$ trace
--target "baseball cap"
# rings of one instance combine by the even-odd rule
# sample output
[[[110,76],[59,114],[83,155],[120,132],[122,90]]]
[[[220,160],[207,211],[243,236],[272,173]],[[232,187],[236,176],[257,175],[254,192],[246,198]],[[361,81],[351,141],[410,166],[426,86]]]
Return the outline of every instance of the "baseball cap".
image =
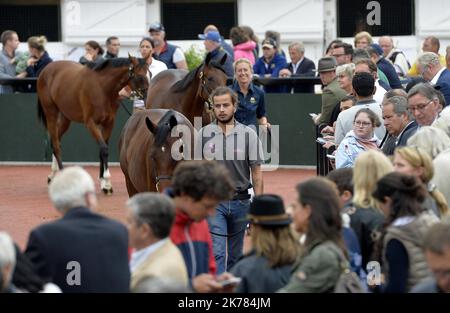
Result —
[[[165,31],[165,30],[164,26],[160,23],[158,22],[154,22],[156,23],[152,23],[149,27],[149,32],[152,31]]]
[[[215,31],[209,31],[205,34],[200,34],[199,33],[198,38],[204,40],[208,40],[220,43],[221,41],[221,37],[219,32]]]
[[[267,38],[263,40],[262,44],[262,48],[267,47],[272,48],[276,48],[276,42],[271,38]]]

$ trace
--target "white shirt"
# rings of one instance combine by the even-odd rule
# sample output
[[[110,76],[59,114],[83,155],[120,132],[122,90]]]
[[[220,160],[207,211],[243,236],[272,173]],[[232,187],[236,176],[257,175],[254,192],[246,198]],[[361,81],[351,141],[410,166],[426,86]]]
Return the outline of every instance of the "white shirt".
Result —
[[[438,80],[440,77],[442,73],[445,69],[445,67],[442,67],[441,70],[439,70],[430,82],[432,85],[436,85]]]
[[[293,74],[296,74],[298,68],[304,59],[304,57],[300,59],[296,64],[292,63],[293,71],[292,75]]]
[[[185,56],[183,52],[180,48],[177,47],[174,52],[172,59],[173,63],[177,63],[178,62],[183,61],[185,60]]]
[[[170,239],[169,238],[165,238],[140,250],[136,251],[132,253],[129,265],[130,267],[130,272],[134,272],[139,265],[143,262],[153,253]]]
[[[152,56],[152,62],[149,67],[149,71],[150,71],[152,75],[152,79],[159,73],[163,71],[168,69],[165,63],[161,61],[157,60],[155,60]]]

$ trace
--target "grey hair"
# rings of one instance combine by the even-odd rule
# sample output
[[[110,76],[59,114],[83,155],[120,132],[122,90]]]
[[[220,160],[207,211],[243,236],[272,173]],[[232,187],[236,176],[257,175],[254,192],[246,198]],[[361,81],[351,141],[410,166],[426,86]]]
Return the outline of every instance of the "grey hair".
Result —
[[[398,116],[402,115],[406,113],[408,115],[408,119],[410,120],[414,119],[413,118],[412,114],[409,112],[408,107],[408,103],[406,98],[402,96],[392,96],[392,97],[384,99],[382,105],[385,106],[391,104],[392,104],[394,109],[394,113]]]
[[[72,208],[80,206],[87,206],[86,194],[91,193],[95,193],[95,187],[93,179],[86,170],[78,166],[72,166],[64,169],[56,174],[49,186],[49,196],[54,206],[63,213]]]
[[[138,282],[133,292],[136,293],[191,293],[191,290],[181,282],[171,278],[165,277],[150,276],[142,279]]]
[[[425,97],[429,100],[438,100],[438,97],[434,88],[431,84],[427,83],[419,83],[412,87],[408,93],[408,99],[418,94],[419,94]]]
[[[360,60],[363,59],[369,59],[370,61],[370,56],[366,49],[357,48],[353,50],[352,62],[355,64]]]
[[[430,65],[439,65],[440,63],[439,57],[436,53],[432,52],[425,52],[418,56],[417,63],[422,67],[424,67]]]
[[[290,49],[295,48],[299,53],[303,53],[305,52],[305,48],[303,42],[299,41],[295,42],[291,42],[293,43],[289,44],[288,49]]]
[[[11,266],[10,277],[4,277],[4,282],[9,285],[13,274],[16,261],[16,253],[13,241],[12,240],[8,233],[4,232],[0,232],[0,270],[1,272],[5,266]],[[0,290],[4,287],[0,286]]]
[[[355,72],[355,64],[353,63],[348,63],[350,64],[345,64],[339,65],[336,69],[336,74],[337,76],[343,74],[350,78],[350,81],[353,77]]]
[[[419,147],[425,151],[434,159],[438,154],[447,149],[450,148],[450,139],[444,131],[438,128],[430,126],[422,126],[415,134],[408,139],[407,144],[409,146],[415,146]]]
[[[406,100],[408,94],[407,93],[404,89],[392,89],[390,90],[389,90],[385,93],[383,98],[383,102],[395,96],[400,96],[405,97]]]
[[[172,200],[167,196],[162,194],[150,192],[143,193],[140,193],[135,195],[126,202],[127,207],[131,208],[132,216],[138,225],[147,224],[157,238],[162,239],[168,237],[175,217],[175,208]]]

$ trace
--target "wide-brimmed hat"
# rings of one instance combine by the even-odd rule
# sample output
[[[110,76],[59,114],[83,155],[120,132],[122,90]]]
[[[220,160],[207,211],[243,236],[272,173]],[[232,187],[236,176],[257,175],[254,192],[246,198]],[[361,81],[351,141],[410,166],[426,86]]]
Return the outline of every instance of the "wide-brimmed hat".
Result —
[[[337,65],[336,59],[333,57],[324,57],[320,59],[318,63],[318,67],[317,72],[325,72],[332,71],[336,69]]]
[[[283,201],[278,195],[268,194],[262,194],[264,195],[255,196],[250,206],[249,213],[247,217],[249,222],[253,224],[261,225],[266,226],[280,226],[289,225],[292,221],[291,217],[286,213]]]

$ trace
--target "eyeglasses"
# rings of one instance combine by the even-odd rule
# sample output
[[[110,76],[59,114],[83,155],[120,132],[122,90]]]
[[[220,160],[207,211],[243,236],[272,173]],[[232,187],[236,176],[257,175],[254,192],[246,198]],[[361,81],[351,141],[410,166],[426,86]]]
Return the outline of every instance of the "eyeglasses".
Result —
[[[372,123],[368,122],[355,121],[354,124],[355,126],[362,127],[366,128],[372,125]]]
[[[431,100],[426,103],[418,104],[415,106],[408,106],[408,111],[412,113],[417,110],[418,111],[423,112],[428,105],[430,103],[434,101],[435,100]]]

